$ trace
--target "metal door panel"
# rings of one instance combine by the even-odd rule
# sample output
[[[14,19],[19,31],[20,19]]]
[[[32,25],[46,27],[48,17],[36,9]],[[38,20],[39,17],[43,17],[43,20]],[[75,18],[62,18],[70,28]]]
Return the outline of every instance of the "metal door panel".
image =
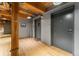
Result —
[[[70,52],[73,52],[73,48],[74,44],[73,46],[74,42],[73,43],[74,39],[73,41],[74,36],[73,38],[74,31],[73,33],[74,29],[74,22],[73,24],[74,19],[73,16],[74,18],[73,14],[74,16],[73,9],[70,9],[70,10],[60,13],[56,14],[52,16],[52,20],[51,20],[53,24],[52,25],[52,33],[53,31],[52,38],[53,43],[52,41],[53,45],[54,45],[61,48]]]
[[[39,39],[41,39],[41,19],[40,18],[36,20],[35,21],[35,37]]]

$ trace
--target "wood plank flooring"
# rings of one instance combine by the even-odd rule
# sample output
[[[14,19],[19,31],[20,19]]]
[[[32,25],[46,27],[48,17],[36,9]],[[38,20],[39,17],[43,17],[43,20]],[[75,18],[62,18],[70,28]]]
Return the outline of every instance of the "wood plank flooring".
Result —
[[[53,46],[49,46],[45,44],[40,41],[38,41],[33,38],[29,38],[25,39],[21,39],[20,42],[20,51],[23,51],[19,53],[21,54],[19,55],[27,56],[25,55],[30,56],[71,56],[73,54],[66,52],[68,51],[65,51],[61,49],[57,48]]]
[[[40,41],[35,40],[37,39],[31,38],[26,38],[24,39],[19,39],[19,49],[20,47],[19,51],[19,55],[22,56],[71,56],[72,54],[68,52],[61,49],[57,48],[53,46],[49,46],[45,44]],[[0,57],[1,55],[4,56],[10,56],[10,51],[11,45],[10,47],[11,38],[9,37],[5,37],[7,38],[0,38]]]
[[[10,52],[11,46],[10,47],[11,38],[9,37],[4,38],[0,37],[0,56],[10,56]]]

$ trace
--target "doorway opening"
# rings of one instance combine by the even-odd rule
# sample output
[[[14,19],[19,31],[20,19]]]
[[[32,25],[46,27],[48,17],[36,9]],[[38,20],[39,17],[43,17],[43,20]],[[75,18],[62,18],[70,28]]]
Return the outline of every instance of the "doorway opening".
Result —
[[[36,39],[41,40],[41,18],[39,18],[33,21],[35,21],[35,38],[38,38]]]

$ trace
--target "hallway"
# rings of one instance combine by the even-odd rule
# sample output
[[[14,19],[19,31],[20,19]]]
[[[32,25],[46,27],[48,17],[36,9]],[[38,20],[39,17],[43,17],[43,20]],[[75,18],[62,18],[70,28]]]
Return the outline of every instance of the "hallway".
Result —
[[[19,44],[20,48],[19,52],[20,56],[71,56],[72,54],[62,50],[62,49],[57,48],[53,46],[48,46],[48,45],[43,43],[39,41],[34,39],[35,38],[27,38],[23,39],[20,39],[19,42],[20,46]],[[10,37],[5,37],[7,38],[0,38],[0,57],[1,55],[6,56],[7,55],[8,56],[9,55],[10,57],[10,51],[9,53],[10,47]]]
[[[4,8],[1,8],[0,28],[0,55],[7,56],[5,55],[18,56],[48,56],[46,55],[51,56],[64,56],[79,55],[79,38],[78,40],[79,36],[79,28],[78,30],[79,20],[78,16],[79,11],[76,9],[78,9],[79,3],[77,3],[78,5],[75,5],[76,3],[68,2],[60,2],[62,3],[56,2],[24,2],[20,3],[20,2],[15,3],[11,3],[5,2],[6,3],[1,3],[0,7],[1,6]],[[9,34],[11,35],[8,35]],[[37,40],[38,39],[40,40]]]

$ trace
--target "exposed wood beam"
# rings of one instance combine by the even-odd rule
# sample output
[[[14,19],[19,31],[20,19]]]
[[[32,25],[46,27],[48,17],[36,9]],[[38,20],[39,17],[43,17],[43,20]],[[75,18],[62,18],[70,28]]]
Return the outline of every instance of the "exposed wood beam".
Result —
[[[5,7],[0,5],[0,10],[8,10],[10,9],[6,8]]]
[[[7,16],[7,15],[11,15],[11,8],[8,8],[9,6],[8,3],[4,3],[3,5],[0,5],[0,14],[2,14],[6,19],[5,14]],[[26,12],[25,11],[19,10],[18,15],[19,18],[27,18],[28,16],[32,16],[32,14]],[[9,17],[9,19],[11,19],[11,17]],[[7,6],[7,8],[6,7]],[[7,17],[8,18],[8,17]]]
[[[32,14],[25,12],[21,10],[19,10],[19,16],[23,18],[27,18],[28,16],[32,16]]]
[[[46,6],[46,11],[47,11],[51,10],[54,6],[53,2],[40,2],[40,4]]]
[[[24,18],[22,19],[29,17],[27,16],[32,16],[32,14],[24,12],[25,11],[20,10],[18,13],[18,17],[20,18]],[[0,11],[0,16],[6,18],[8,19],[6,20],[11,20],[11,16],[8,11]]]
[[[11,20],[11,15],[4,14],[0,14],[1,19],[2,18],[6,18],[6,20]]]
[[[6,20],[11,20],[11,16],[8,10],[1,10],[0,12],[0,16],[1,18],[6,18]],[[4,20],[5,19],[3,19],[3,20]]]
[[[27,3],[24,3],[21,7],[20,5],[21,9],[27,10],[25,11],[33,14],[35,13],[42,14],[45,12],[41,10]]]
[[[29,4],[45,12],[48,11],[48,7],[49,7],[54,4],[51,2],[26,2]]]
[[[45,12],[46,12],[46,9],[47,5],[46,7],[43,3],[42,5],[41,2],[26,2],[29,4]]]
[[[14,56],[18,56],[19,55],[18,51],[19,53],[19,44],[18,31],[18,24],[19,26],[18,21],[18,12],[19,8],[18,10],[19,3],[15,2],[13,2],[12,5],[12,21],[11,19],[12,27],[11,25],[12,29],[11,35],[12,33],[11,40],[11,55]]]
[[[49,6],[53,5],[53,2],[40,2],[41,5],[49,7]]]
[[[3,10],[5,11],[1,10],[3,11],[0,11],[0,14],[7,14],[5,15],[9,14],[8,15],[10,14],[9,11]]]
[[[0,10],[9,10],[10,9],[8,3],[7,2],[3,2],[3,5],[0,5]]]
[[[6,20],[10,20],[11,18],[11,16],[8,11],[4,10],[0,11],[0,18],[6,18]]]

